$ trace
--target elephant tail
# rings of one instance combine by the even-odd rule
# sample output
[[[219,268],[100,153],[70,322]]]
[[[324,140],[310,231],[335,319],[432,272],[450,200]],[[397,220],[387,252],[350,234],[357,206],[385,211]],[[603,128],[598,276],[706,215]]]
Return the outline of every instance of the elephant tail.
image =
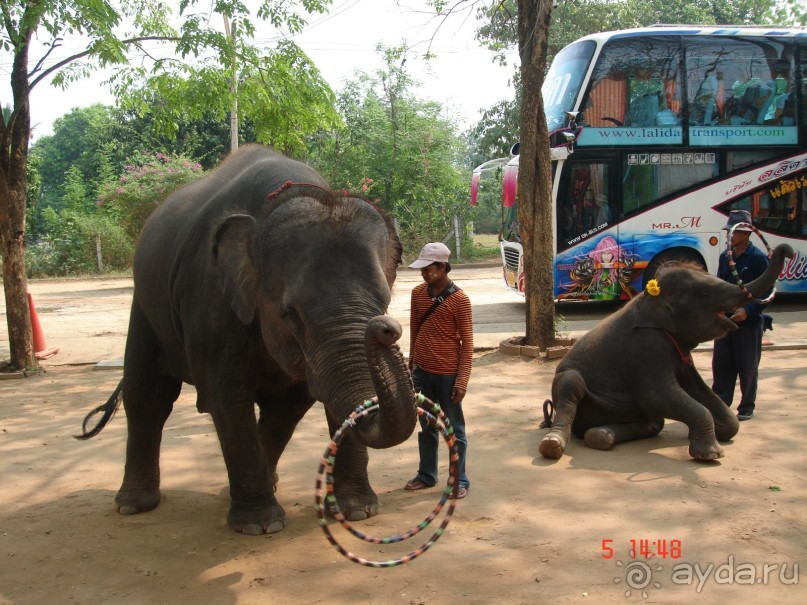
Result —
[[[543,411],[544,419],[539,426],[539,428],[551,428],[553,423],[554,417],[555,412],[553,404],[551,400],[547,399],[543,404]]]
[[[74,438],[81,440],[87,440],[97,435],[106,425],[116,412],[122,400],[122,381],[121,381],[106,403],[91,410],[85,417],[82,426],[82,434],[78,435],[74,435]],[[87,427],[90,419],[100,412],[104,412],[97,424],[89,431]]]

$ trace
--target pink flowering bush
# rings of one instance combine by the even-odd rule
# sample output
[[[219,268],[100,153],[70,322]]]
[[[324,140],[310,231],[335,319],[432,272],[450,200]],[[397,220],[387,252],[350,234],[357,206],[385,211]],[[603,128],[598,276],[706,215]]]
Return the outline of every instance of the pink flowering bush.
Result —
[[[199,163],[182,156],[171,156],[158,152],[154,154],[142,153],[128,161],[121,176],[114,181],[108,182],[99,189],[98,204],[117,216],[119,221],[133,239],[137,237],[147,219],[155,208],[176,189],[201,177],[204,172]]]

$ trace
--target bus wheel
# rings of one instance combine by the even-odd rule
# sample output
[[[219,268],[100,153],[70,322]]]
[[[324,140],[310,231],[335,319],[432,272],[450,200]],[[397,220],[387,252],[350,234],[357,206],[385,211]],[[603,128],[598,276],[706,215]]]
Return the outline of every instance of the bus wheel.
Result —
[[[706,270],[706,266],[704,260],[697,252],[684,248],[667,250],[655,256],[647,266],[643,273],[642,284],[642,289],[644,290],[649,280],[653,279],[661,266],[671,261],[690,262],[696,264],[704,270]]]

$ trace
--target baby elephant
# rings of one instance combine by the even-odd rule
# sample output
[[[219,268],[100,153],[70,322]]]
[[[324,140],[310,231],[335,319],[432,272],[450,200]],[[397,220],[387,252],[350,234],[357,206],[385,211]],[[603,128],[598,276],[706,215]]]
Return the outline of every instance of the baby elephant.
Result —
[[[781,245],[774,250],[769,267],[763,275],[743,289],[720,279],[691,264],[676,262],[665,264],[657,275],[657,287],[639,295],[580,339],[558,365],[552,387],[555,416],[550,430],[541,441],[539,451],[546,458],[557,459],[562,456],[572,431],[590,447],[605,450],[618,443],[657,435],[663,427],[665,418],[681,421],[689,427],[689,455],[696,459],[710,460],[722,457],[723,451],[718,442],[731,439],[739,430],[738,419],[705,383],[694,366],[690,353],[699,343],[717,339],[738,327],[726,316],[753,297],[759,298],[772,288],[785,260],[793,255],[791,246]]]

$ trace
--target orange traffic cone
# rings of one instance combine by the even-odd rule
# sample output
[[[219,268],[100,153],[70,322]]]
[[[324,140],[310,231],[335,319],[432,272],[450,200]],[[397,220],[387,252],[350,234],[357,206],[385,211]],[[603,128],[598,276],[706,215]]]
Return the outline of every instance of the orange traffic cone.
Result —
[[[58,348],[48,349],[46,343],[42,329],[39,321],[31,294],[29,292],[28,297],[29,309],[30,313],[33,337],[33,344],[36,359],[42,360],[50,358],[59,352]]]

